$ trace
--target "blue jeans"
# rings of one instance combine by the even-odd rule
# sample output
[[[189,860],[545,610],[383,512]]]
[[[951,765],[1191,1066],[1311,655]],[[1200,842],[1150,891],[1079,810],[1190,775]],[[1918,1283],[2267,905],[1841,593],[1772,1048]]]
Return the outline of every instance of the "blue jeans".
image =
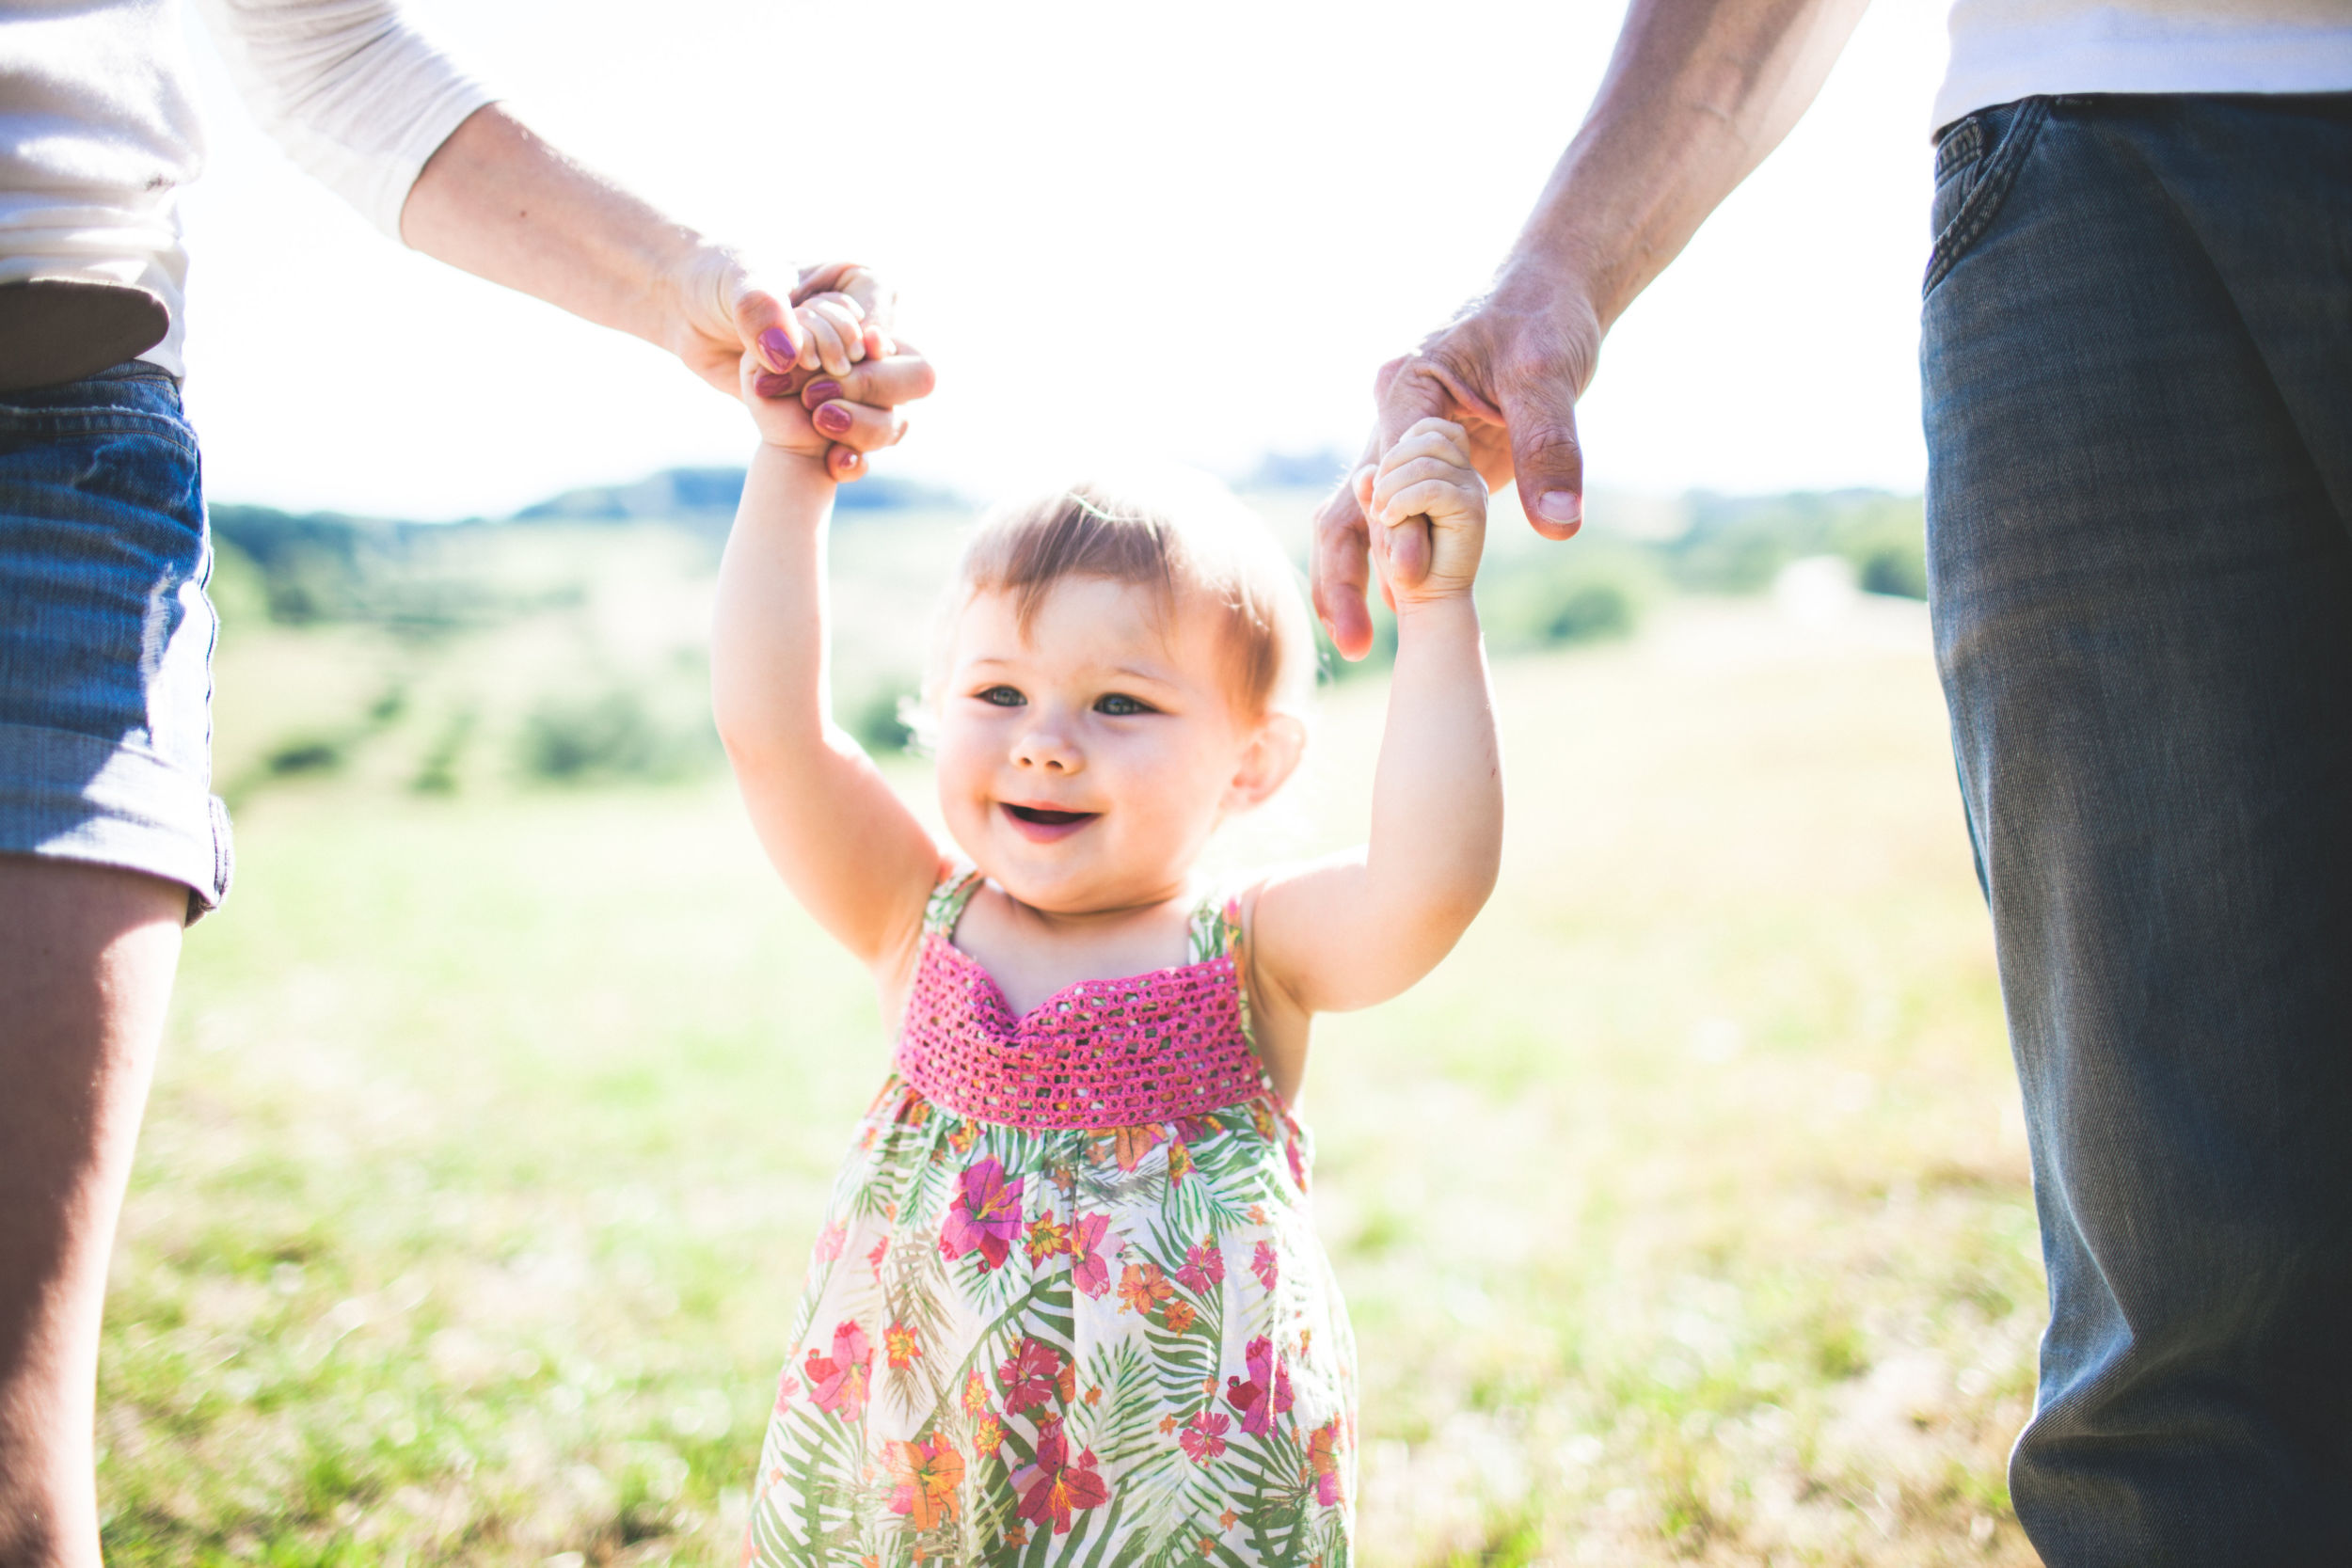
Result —
[[[188,886],[191,919],[225,897],[232,865],[227,815],[210,792],[210,661],[217,623],[202,588],[211,563],[196,439],[183,414],[176,381],[157,367],[135,360],[77,382],[0,394],[0,850],[119,866]]]
[[[2352,1564],[2352,96],[2031,98],[1959,120],[1942,137],[1923,325],[1931,599],[1966,813],[1994,924],[2004,999],[2025,1100],[2051,1302],[2036,1410],[2011,1458],[2010,1495],[2024,1528],[2051,1568]]]

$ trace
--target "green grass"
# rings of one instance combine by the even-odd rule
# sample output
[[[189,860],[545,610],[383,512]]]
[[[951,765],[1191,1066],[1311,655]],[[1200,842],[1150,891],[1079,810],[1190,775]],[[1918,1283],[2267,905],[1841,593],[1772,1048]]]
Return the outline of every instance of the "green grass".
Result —
[[[2028,1405],[2042,1286],[1986,921],[1969,866],[1923,627],[1909,617],[1882,636],[1784,626],[1766,605],[1667,602],[1636,640],[1499,668],[1511,803],[1507,873],[1486,915],[1446,966],[1405,1000],[1322,1025],[1303,1110],[1319,1135],[1318,1216],[1356,1314],[1364,1376],[1361,1551],[1370,1564],[2030,1562],[2006,1502],[2001,1459]],[[243,811],[235,899],[192,933],[115,1270],[103,1370],[101,1481],[109,1560],[119,1564],[731,1563],[801,1267],[844,1134],[882,1074],[885,1053],[866,985],[773,883],[722,780],[655,788],[523,788],[457,761],[449,791],[408,786],[452,724],[451,669],[324,630],[291,682],[287,724],[366,711],[390,668],[416,690],[405,716],[339,771],[272,778]],[[1359,834],[1383,686],[1336,687],[1318,723],[1316,776],[1224,853],[1311,848]],[[262,712],[258,673],[294,664],[232,638],[223,672],[248,673],[224,717]],[[268,754],[256,719],[223,746]]]

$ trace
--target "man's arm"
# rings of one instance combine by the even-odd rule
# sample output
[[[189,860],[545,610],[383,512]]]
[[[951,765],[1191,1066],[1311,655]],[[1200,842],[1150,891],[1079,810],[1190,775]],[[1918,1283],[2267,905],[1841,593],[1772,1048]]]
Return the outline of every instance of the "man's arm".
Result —
[[[1583,480],[1573,406],[1591,378],[1607,328],[1680,251],[1707,216],[1779,143],[1813,101],[1868,0],[1633,0],[1598,94],[1488,290],[1413,351],[1381,369],[1379,419],[1366,453],[1383,451],[1413,422],[1434,415],[1465,424],[1480,470],[1492,485],[1516,477],[1530,523],[1549,537],[1565,538],[1581,523]],[[1342,654],[1359,658],[1371,646],[1366,525],[1352,491],[1343,486],[1318,514],[1313,567],[1315,604]],[[1386,570],[1408,583],[1427,565],[1409,536],[1389,553]]]

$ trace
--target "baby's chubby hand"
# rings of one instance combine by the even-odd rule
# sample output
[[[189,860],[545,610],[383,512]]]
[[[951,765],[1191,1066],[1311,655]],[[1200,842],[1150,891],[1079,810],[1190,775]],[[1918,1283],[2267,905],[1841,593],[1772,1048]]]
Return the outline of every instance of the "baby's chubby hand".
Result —
[[[1470,594],[1483,546],[1488,491],[1472,464],[1468,435],[1461,425],[1435,417],[1420,420],[1374,465],[1367,464],[1355,474],[1356,499],[1371,526],[1372,555],[1391,603],[1401,610],[1416,604]]]

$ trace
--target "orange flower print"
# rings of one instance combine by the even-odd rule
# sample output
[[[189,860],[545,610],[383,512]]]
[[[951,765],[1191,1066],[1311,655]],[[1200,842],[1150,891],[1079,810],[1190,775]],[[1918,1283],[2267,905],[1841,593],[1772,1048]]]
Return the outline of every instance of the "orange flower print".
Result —
[[[1162,1417],[1158,1429],[1162,1434],[1168,1434],[1175,1431],[1179,1423],[1177,1418],[1173,1414]]]
[[[1311,1434],[1308,1450],[1309,1467],[1314,1478],[1318,1504],[1327,1507],[1336,1505],[1342,1501],[1343,1484],[1341,1474],[1340,1418],[1335,1416]]]
[[[1090,1407],[1099,1404],[1103,1395],[1103,1390],[1100,1385],[1089,1386],[1084,1397],[1084,1403]]]
[[[973,1441],[976,1457],[994,1458],[1002,1445],[1006,1435],[1002,1421],[992,1412],[983,1412],[974,1423]]]
[[[1156,1263],[1147,1262],[1125,1265],[1118,1289],[1122,1311],[1131,1309],[1148,1315],[1157,1304],[1174,1299],[1174,1290]]]
[[[961,1118],[948,1134],[948,1142],[958,1155],[968,1153],[977,1140],[977,1129],[975,1123]]]
[[[1168,1176],[1171,1182],[1181,1182],[1184,1176],[1194,1168],[1194,1161],[1186,1145],[1182,1142],[1171,1142],[1168,1158]]]
[[[961,1398],[962,1406],[967,1414],[977,1416],[987,1410],[989,1398],[988,1386],[980,1370],[976,1368],[969,1372]]]
[[[1229,1531],[1241,1516],[1236,1512],[1229,1507],[1219,1516],[1220,1527]]]
[[[942,1520],[953,1520],[957,1513],[957,1492],[964,1477],[965,1464],[944,1435],[936,1435],[916,1443],[895,1441],[885,1444],[884,1456],[893,1490],[887,1505],[894,1513],[910,1516],[914,1528],[927,1530]]]
[[[1199,1539],[1199,1545],[1200,1553],[1204,1558],[1214,1555],[1216,1545],[1215,1537],[1203,1536]]]
[[[884,1329],[883,1340],[888,1365],[895,1370],[905,1370],[920,1354],[916,1333],[913,1327],[894,1322]]]
[[[1026,1544],[1027,1538],[1025,1527],[1016,1524],[1006,1528],[1004,1532],[1004,1543],[1010,1547],[1019,1547]]]
[[[1074,1359],[1064,1364],[1056,1381],[1060,1402],[1066,1406],[1074,1399],[1076,1369]]]
[[[1046,1259],[1069,1250],[1071,1233],[1068,1227],[1057,1222],[1052,1210],[1044,1210],[1029,1223],[1024,1242],[1029,1264],[1034,1269],[1040,1267]]]
[[[1147,1124],[1115,1129],[1109,1136],[1113,1154],[1120,1170],[1133,1172],[1149,1152],[1167,1138],[1160,1125]]]
[[[1165,1306],[1164,1320],[1166,1326],[1171,1334],[1182,1335],[1188,1331],[1199,1316],[1197,1311],[1188,1305],[1180,1301],[1171,1301]]]

